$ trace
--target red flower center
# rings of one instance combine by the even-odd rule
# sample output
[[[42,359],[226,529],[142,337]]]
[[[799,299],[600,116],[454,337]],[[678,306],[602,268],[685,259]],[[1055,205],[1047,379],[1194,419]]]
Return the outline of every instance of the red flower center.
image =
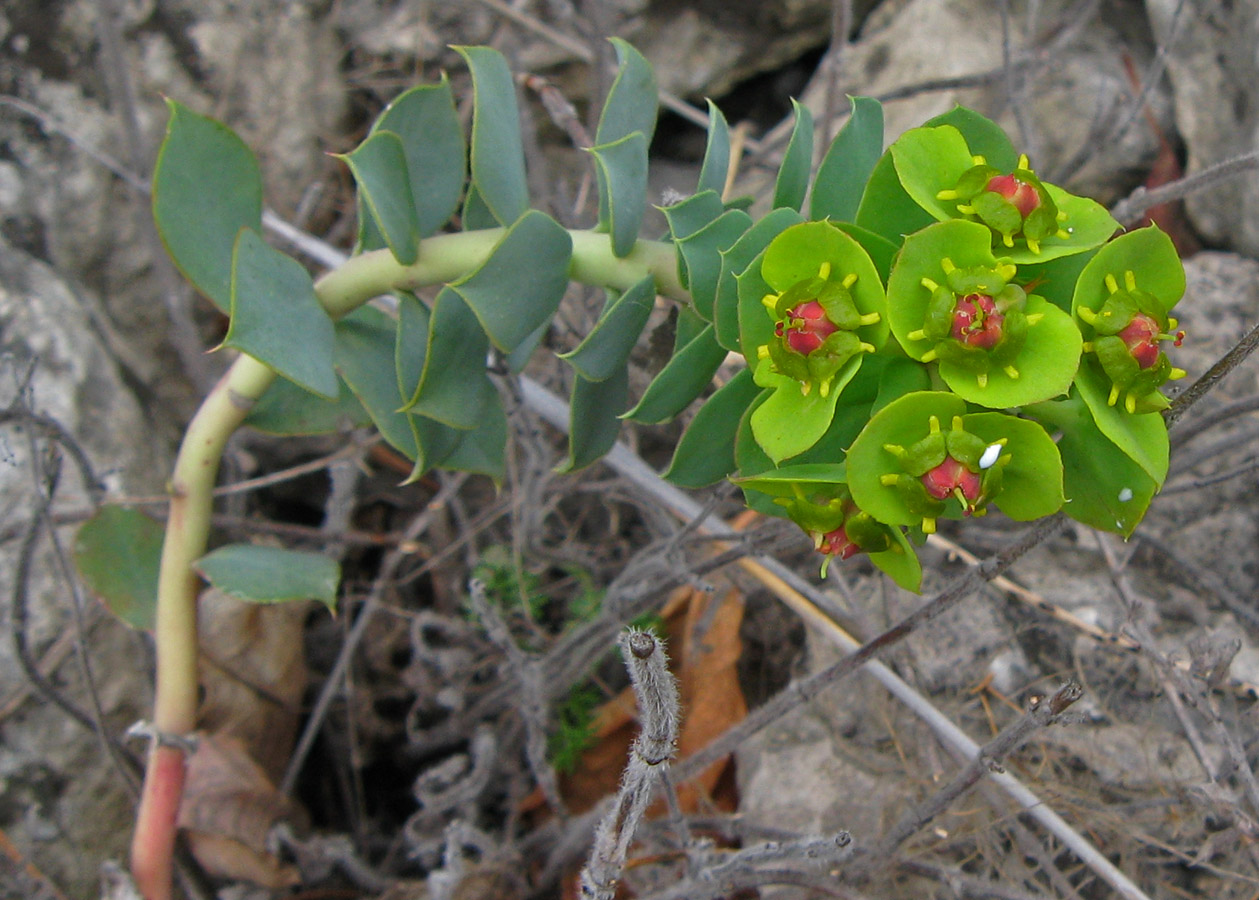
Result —
[[[1004,315],[996,310],[992,297],[981,294],[971,294],[958,299],[954,309],[951,336],[965,345],[987,349],[994,347],[1001,340]]]
[[[784,338],[787,346],[792,350],[803,355],[808,355],[820,347],[827,337],[837,331],[838,327],[828,319],[822,306],[817,300],[809,300],[788,311],[786,319],[776,325],[775,332],[780,338]]]
[[[843,526],[823,535],[818,550],[825,555],[838,557],[843,561],[861,552],[861,548],[848,537]]]
[[[957,460],[950,456],[922,476],[921,480],[928,494],[936,500],[945,500],[960,490],[961,495],[967,502],[966,515],[970,514],[970,506],[979,498],[982,487],[980,474],[972,472]]]
[[[1149,316],[1143,313],[1138,313],[1127,326],[1118,333],[1141,369],[1148,369],[1156,363],[1160,352],[1158,347],[1159,335],[1158,324]]]
[[[990,179],[986,187],[988,191],[996,192],[1014,205],[1024,219],[1041,204],[1041,200],[1034,186],[1022,181],[1011,174],[996,176]]]

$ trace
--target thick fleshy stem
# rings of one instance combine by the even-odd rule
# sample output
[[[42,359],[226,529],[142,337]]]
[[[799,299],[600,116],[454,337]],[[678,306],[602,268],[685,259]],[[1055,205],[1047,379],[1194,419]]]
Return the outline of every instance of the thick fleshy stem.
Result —
[[[157,659],[153,730],[156,736],[150,752],[131,850],[131,868],[143,900],[168,900],[171,896],[176,822],[186,773],[186,739],[196,727],[198,681],[196,604],[200,583],[192,565],[207,551],[214,486],[226,443],[273,381],[277,373],[251,357],[239,356],[205,399],[185,432],[169,485],[171,499],[161,561],[154,635]],[[396,290],[452,281],[479,267],[506,232],[501,228],[435,236],[422,242],[417,264],[402,266],[388,250],[373,251],[352,258],[317,281],[316,294],[329,314],[338,319],[375,297]],[[570,279],[625,290],[650,273],[661,293],[682,301],[689,296],[678,280],[675,250],[667,244],[642,240],[626,258],[614,257],[608,235],[574,230]]]

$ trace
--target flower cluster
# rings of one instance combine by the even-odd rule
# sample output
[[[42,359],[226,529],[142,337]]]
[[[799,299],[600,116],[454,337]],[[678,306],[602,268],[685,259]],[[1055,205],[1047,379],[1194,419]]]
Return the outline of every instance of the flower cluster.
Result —
[[[916,587],[918,571],[907,539],[934,533],[939,520],[984,516],[994,507],[1013,520],[1031,521],[1062,509],[1089,525],[1130,533],[1166,474],[1166,428],[1155,412],[1168,404],[1158,388],[1185,373],[1174,367],[1163,349],[1183,337],[1168,312],[1183,293],[1183,271],[1167,236],[1152,227],[1114,238],[1119,225],[1099,206],[1039,180],[1026,156],[1005,155],[1005,168],[972,153],[960,128],[946,122],[909,131],[886,151],[904,193],[938,221],[921,228],[900,226],[895,215],[862,205],[852,226],[810,221],[783,229],[739,279],[740,327],[761,394],[749,415],[751,437],[769,459],[742,452],[740,482],[752,501],[768,492],[772,510],[796,521],[827,560],[864,554],[904,586]],[[1044,268],[1050,260],[1088,252],[1084,267]],[[1099,493],[1088,480],[1117,482]],[[992,146],[990,123],[980,127],[986,146]],[[956,119],[966,129],[976,128],[969,113]]]
[[[831,281],[832,263],[824,260],[814,277],[799,281],[786,290],[764,296],[762,301],[774,319],[774,340],[758,347],[758,358],[771,360],[775,371],[800,382],[802,393],[808,394],[815,384],[823,397],[829,393],[833,379],[842,367],[857,354],[874,352],[875,347],[857,336],[857,328],[880,322],[881,314],[877,312],[860,313],[849,290],[859,281],[856,274],[848,273],[839,281]]]
[[[954,187],[936,192],[936,199],[956,202],[955,210],[961,215],[979,219],[996,233],[1005,247],[1014,248],[1016,237],[1021,237],[1032,254],[1040,254],[1040,242],[1051,236],[1067,239],[1070,235],[1062,226],[1067,217],[1058,208],[1048,191],[1031,169],[1027,155],[1021,155],[1013,172],[1004,174],[992,166],[981,156],[973,157],[974,165],[963,173]]]
[[[1097,312],[1084,305],[1077,309],[1077,315],[1097,335],[1083,345],[1087,352],[1094,353],[1111,382],[1107,403],[1114,407],[1122,395],[1127,413],[1156,410],[1163,405],[1156,396],[1157,389],[1169,381],[1185,377],[1185,370],[1174,367],[1159,344],[1170,339],[1178,347],[1184,339],[1184,331],[1176,331],[1178,322],[1167,315],[1160,300],[1152,294],[1137,289],[1134,271],[1124,272],[1124,285],[1121,289],[1113,273],[1104,278],[1110,294]]]

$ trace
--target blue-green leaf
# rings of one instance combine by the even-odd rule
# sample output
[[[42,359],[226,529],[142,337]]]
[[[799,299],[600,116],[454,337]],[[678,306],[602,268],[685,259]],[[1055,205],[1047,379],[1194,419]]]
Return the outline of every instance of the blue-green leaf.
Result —
[[[658,104],[656,84],[652,65],[631,45],[619,37],[609,39],[614,46],[618,59],[618,73],[610,89],[601,114],[595,141],[598,146],[614,143],[636,132],[642,133],[648,144],[654,132]]]
[[[808,108],[793,99],[792,103],[795,116],[795,124],[777,177],[772,204],[773,208],[786,207],[800,211],[806,195],[812,164],[813,142],[813,126],[812,115]]]
[[[739,295],[738,278],[748,266],[779,233],[804,220],[797,211],[781,207],[768,213],[750,228],[727,250],[722,253],[722,262],[713,309],[713,319],[717,341],[732,352],[741,352],[739,332]]]
[[[351,170],[358,186],[359,196],[393,255],[401,265],[412,265],[417,261],[420,236],[420,227],[402,141],[398,135],[388,131],[375,131],[351,153],[340,156]]]
[[[248,544],[231,544],[218,548],[194,562],[194,568],[217,589],[236,598],[250,602],[269,604],[297,600],[317,600],[335,612],[338,585],[340,581],[340,566],[336,561],[321,554]]]
[[[648,166],[648,143],[642,132],[634,132],[613,143],[590,147],[589,151],[595,159],[599,188],[599,230],[609,232],[614,255],[622,259],[632,251],[637,241],[646,206]]]
[[[232,257],[231,322],[223,343],[247,353],[307,390],[331,399],[338,397],[339,387],[333,366],[334,344],[333,323],[316,296],[310,275],[299,263],[265,243],[258,233],[248,228],[242,228]]]
[[[469,184],[464,200],[460,224],[463,231],[485,230],[500,227],[500,224],[486,203],[475,182]]]
[[[716,105],[710,99],[707,103],[709,120],[705,153],[696,189],[697,194],[711,189],[719,195],[723,195],[729,170],[731,151],[731,142],[730,131],[726,118]]]
[[[623,417],[635,421],[654,424],[670,420],[684,409],[704,390],[728,353],[715,339],[713,326],[709,325],[670,360],[648,387],[638,404]]]
[[[750,216],[741,210],[734,209],[725,211],[720,217],[678,243],[677,247],[689,273],[689,286],[695,311],[707,321],[713,321],[713,310],[722,269],[722,254],[734,244],[753,224]]]
[[[334,433],[371,424],[371,418],[345,382],[339,378],[339,393],[336,400],[328,400],[299,387],[289,380],[281,378],[276,380],[264,393],[250,410],[242,424],[264,433],[279,436],[292,436]]]
[[[508,433],[508,424],[501,398],[495,390],[474,429],[458,432],[459,440],[448,455],[440,463],[442,468],[486,475],[497,483],[503,481],[505,470],[505,455]]]
[[[743,369],[704,402],[680,439],[669,467],[663,477],[681,487],[700,488],[721,480],[736,470],[735,442],[742,416],[762,390],[753,381],[751,370]]]
[[[494,388],[488,378],[485,368],[489,342],[474,313],[456,290],[447,286],[439,294],[433,306],[423,369],[416,391],[402,410],[434,419],[453,428],[470,429],[476,426]]]
[[[613,446],[619,433],[620,423],[619,413],[625,408],[628,397],[628,369],[623,367],[603,381],[592,382],[575,373],[570,407],[569,458],[556,469],[560,472],[568,472],[582,468],[602,458]]]
[[[571,352],[560,355],[586,380],[594,382],[602,381],[625,369],[630,354],[647,322],[654,305],[656,294],[654,279],[648,275],[613,300],[607,307],[595,326],[581,343]]]
[[[164,530],[161,524],[137,510],[105,504],[82,525],[75,538],[73,556],[75,565],[89,589],[104,602],[111,613],[134,629],[150,630],[154,627],[158,590],[158,577]]]
[[[851,97],[852,114],[831,144],[819,168],[810,200],[810,218],[815,220],[828,218],[835,222],[854,222],[868,180],[882,154],[884,126],[882,105],[876,100],[864,97]]]
[[[402,292],[397,295],[398,301],[398,315],[394,353],[398,385],[400,393],[398,403],[415,395],[423,373],[427,350],[431,318],[431,311],[423,301],[410,292]]]
[[[513,224],[481,266],[468,275],[450,285],[450,289],[458,293],[476,316],[482,330],[499,350],[509,353],[550,320],[558,307],[569,282],[568,272],[572,243],[567,231],[542,212],[529,211]]]
[[[170,116],[155,168],[152,192],[153,214],[163,245],[181,273],[225,314],[230,308],[233,249],[242,227],[261,232],[262,197],[261,176],[256,158],[242,140],[224,124],[197,114],[181,104],[167,100]]]
[[[905,237],[936,221],[934,217],[920,206],[903,187],[890,152],[885,152],[878,161],[867,182],[856,217],[857,225],[886,239],[899,248]]]
[[[373,423],[386,441],[409,459],[416,459],[420,452],[409,416],[398,410],[404,399],[399,389],[399,374],[394,359],[397,325],[388,315],[370,306],[362,306],[336,323],[336,368],[371,417]]]
[[[497,51],[486,47],[454,47],[463,57],[471,72],[474,93],[471,144],[471,176],[481,200],[500,225],[510,225],[528,210],[529,202],[519,116],[514,82],[505,58]]]
[[[426,237],[436,233],[451,217],[458,208],[466,177],[467,155],[463,132],[448,79],[444,76],[438,85],[418,85],[395,98],[377,119],[372,131],[389,131],[398,135],[403,145],[414,205],[417,211],[421,236]]]

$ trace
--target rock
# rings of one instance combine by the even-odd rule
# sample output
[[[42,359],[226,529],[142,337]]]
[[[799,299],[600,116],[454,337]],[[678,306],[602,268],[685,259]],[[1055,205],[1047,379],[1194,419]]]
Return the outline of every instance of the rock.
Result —
[[[3,327],[2,404],[9,405],[23,373],[33,364],[29,401],[36,412],[55,419],[74,436],[110,490],[137,494],[158,492],[169,461],[165,445],[136,438],[155,431],[98,337],[75,290],[45,264],[0,241],[0,323]],[[24,855],[72,896],[94,896],[101,861],[123,855],[132,817],[132,802],[99,739],[37,696],[20,705],[0,724],[0,826]],[[96,624],[85,637],[108,729],[115,735],[146,713],[150,691],[143,638],[91,607],[85,617]],[[35,556],[27,601],[29,643],[37,659],[58,635],[75,632],[71,595],[46,538]],[[8,524],[19,525],[33,513],[38,501],[25,431],[10,425],[0,431],[0,502],[10,513]],[[72,651],[51,678],[81,710],[90,706]],[[87,494],[67,456],[56,499],[57,509],[83,509]],[[0,571],[8,572],[3,597],[6,623],[11,621],[12,581],[20,540],[0,544]],[[8,640],[0,644],[0,682],[8,692],[26,683]],[[63,547],[72,545],[73,526],[58,532]]]
[[[1160,42],[1167,45],[1168,71],[1174,92],[1176,125],[1188,151],[1188,174],[1259,148],[1259,61],[1254,50],[1259,41],[1259,10],[1253,3],[1187,4],[1171,0],[1145,0],[1149,16]],[[1259,172],[1252,172],[1191,195],[1186,203],[1190,219],[1203,236],[1213,244],[1253,256],[1259,255]]]
[[[345,117],[347,90],[337,63],[341,53],[332,25],[318,4],[252,0],[242,3],[101,4],[72,0],[48,4],[31,0],[13,0],[0,15],[0,28],[13,52],[0,57],[0,91],[22,103],[21,113],[0,115],[0,193],[0,235],[101,297],[109,324],[137,347],[133,375],[169,401],[182,367],[172,349],[164,300],[190,291],[162,260],[142,183],[148,179],[167,118],[163,94],[221,119],[239,131],[261,158],[267,203],[289,216],[337,165],[325,151],[348,149],[335,138]],[[115,6],[116,54],[108,51],[99,17]],[[196,304],[209,329],[222,328],[207,303]],[[127,124],[124,83],[134,96],[134,130]],[[210,329],[200,342],[210,345],[222,334]],[[338,202],[332,191],[325,191],[322,202],[329,207]]]
[[[1063,1],[1041,4],[1040,16],[1029,32],[1025,16],[1011,17],[1011,51],[1015,59],[1031,54],[1037,65],[1018,71],[1024,80],[1020,112],[1029,132],[1024,140],[1008,98],[1010,80],[1003,71],[1002,3],[997,0],[911,0],[880,5],[842,58],[837,85],[841,99],[845,93],[878,97],[910,90],[909,96],[897,96],[884,104],[887,141],[960,103],[998,120],[1042,176],[1061,179],[1070,190],[1111,201],[1133,184],[1133,173],[1146,170],[1158,149],[1156,137],[1141,118],[1118,142],[1093,155],[1090,165],[1078,172],[1063,169],[1092,138],[1090,129],[1100,110],[1122,108],[1132,92],[1124,61],[1129,56],[1139,69],[1154,53],[1148,34],[1130,25],[1132,3],[1119,4],[1089,23],[1062,19],[1074,5]],[[804,93],[804,100],[816,117],[824,116],[830,69],[824,64]],[[1165,94],[1155,90],[1147,101],[1158,119],[1170,129],[1170,105]],[[916,86],[964,79],[984,75],[974,85],[941,85],[929,90],[911,91]]]

